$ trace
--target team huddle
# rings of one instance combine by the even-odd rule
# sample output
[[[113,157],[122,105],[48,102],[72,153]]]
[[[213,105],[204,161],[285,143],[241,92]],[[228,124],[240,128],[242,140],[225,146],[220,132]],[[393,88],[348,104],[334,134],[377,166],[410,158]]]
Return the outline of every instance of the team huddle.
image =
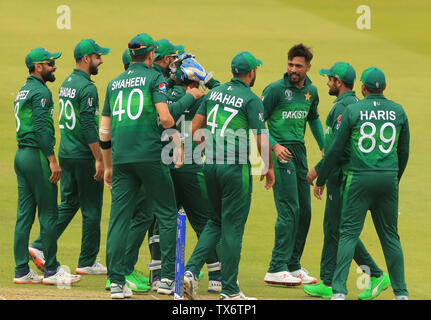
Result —
[[[346,284],[352,258],[370,278],[368,286],[357,298],[369,301],[391,286],[397,300],[408,300],[403,254],[397,230],[398,214],[398,185],[409,157],[409,130],[407,117],[402,106],[384,97],[386,78],[382,70],[375,67],[366,68],[361,75],[363,101],[352,91],[357,74],[350,64],[338,61],[329,69],[320,69],[320,74],[328,79],[329,94],[336,97],[323,130],[318,111],[319,98],[317,90],[307,75],[314,54],[302,43],[289,49],[287,71],[282,78],[267,85],[259,98],[252,90],[261,61],[248,51],[240,52],[233,57],[230,68],[233,78],[222,85],[200,64],[194,55],[164,39],[155,41],[148,34],[142,33],[132,38],[122,56],[124,71],[109,82],[100,118],[98,91],[90,77],[97,75],[104,55],[111,52],[91,39],[81,40],[74,49],[76,67],[59,88],[59,127],[61,135],[57,160],[55,153],[54,103],[46,82],[55,82],[56,61],[61,55],[42,48],[33,49],[25,58],[30,75],[14,101],[18,147],[14,164],[18,185],[18,204],[14,243],[15,269],[14,282],[20,284],[73,284],[81,280],[83,274],[107,275],[106,288],[114,299],[130,298],[136,292],[154,291],[164,295],[174,295],[177,221],[177,212],[183,208],[198,240],[185,266],[184,291],[187,298],[195,300],[204,263],[208,271],[208,292],[219,294],[221,300],[250,300],[239,288],[238,274],[244,229],[250,209],[252,193],[252,170],[249,158],[253,141],[257,147],[263,166],[260,179],[267,190],[272,188],[277,215],[271,260],[263,280],[270,284],[290,287],[302,285],[306,294],[327,299],[344,300],[348,292]],[[327,190],[319,281],[300,264],[311,221],[311,191],[321,200],[325,185]],[[79,209],[83,212],[81,250],[75,274],[65,271],[57,259],[57,242]],[[359,238],[369,209],[385,255],[388,274],[382,271]],[[111,190],[111,205],[106,247],[106,267],[97,261],[100,245],[100,230],[104,185]],[[322,159],[309,171],[304,138],[307,122],[322,154]],[[148,264],[149,278],[135,267],[146,235],[151,259]],[[37,208],[40,225],[40,236],[29,245],[30,232]],[[29,267],[30,258],[42,272],[42,277]],[[57,203],[59,180],[61,203]]]

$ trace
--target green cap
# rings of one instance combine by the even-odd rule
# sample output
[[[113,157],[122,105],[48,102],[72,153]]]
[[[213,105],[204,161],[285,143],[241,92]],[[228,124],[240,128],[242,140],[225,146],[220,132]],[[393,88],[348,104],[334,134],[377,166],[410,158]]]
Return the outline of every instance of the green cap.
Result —
[[[123,64],[126,65],[131,63],[131,58],[129,52],[130,52],[129,49],[126,49],[123,53],[122,58]]]
[[[231,71],[237,74],[247,73],[259,66],[263,64],[261,60],[255,58],[250,52],[245,51],[237,54],[236,54],[232,60],[231,65]]]
[[[354,82],[356,78],[356,74],[354,69],[350,64],[343,62],[337,62],[329,69],[320,69],[319,71],[320,75],[324,76],[325,75],[334,77],[341,80],[343,83],[350,84],[354,84]]]
[[[75,47],[74,52],[74,57],[75,59],[79,59],[86,55],[94,54],[105,55],[109,53],[111,49],[107,48],[103,48],[98,45],[93,39],[84,39],[79,42]]]
[[[360,79],[367,88],[376,89],[382,89],[385,87],[386,83],[385,76],[384,72],[380,69],[376,67],[370,67],[365,70],[362,74],[361,79]]]
[[[32,50],[31,50],[29,54],[25,57],[25,62],[28,68],[34,67],[35,63],[39,63],[44,62],[48,60],[58,59],[61,55],[62,54],[61,52],[53,53],[48,52],[45,48],[36,48]]]
[[[157,48],[156,44],[152,38],[152,37],[145,33],[141,33],[132,38],[128,45],[129,50],[131,55],[136,56],[144,54],[151,51],[152,50]]]
[[[161,39],[156,42],[157,48],[155,52],[155,58],[156,60],[164,58],[166,56],[182,54],[184,51],[184,46],[182,45],[178,45],[174,46],[169,40],[165,39]]]

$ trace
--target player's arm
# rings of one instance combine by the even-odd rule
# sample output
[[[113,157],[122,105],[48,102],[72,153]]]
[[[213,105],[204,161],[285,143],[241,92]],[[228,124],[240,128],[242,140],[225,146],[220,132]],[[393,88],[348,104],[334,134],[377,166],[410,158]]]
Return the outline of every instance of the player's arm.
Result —
[[[51,173],[49,180],[51,183],[56,184],[60,180],[62,171],[56,159],[54,151],[54,144],[55,138],[52,134],[48,129],[48,120],[51,115],[49,110],[46,106],[47,102],[51,99],[50,95],[39,92],[33,96],[31,101],[33,110],[32,112],[34,133],[39,144],[40,148],[42,152],[49,161],[49,166]]]
[[[409,154],[409,147],[410,139],[409,126],[407,117],[406,115],[406,119],[401,129],[399,136],[397,151],[398,157],[398,168],[399,166],[398,179],[400,180],[405,169],[407,165]]]
[[[274,109],[278,102],[277,93],[277,88],[273,88],[271,85],[266,87],[262,93],[261,98],[264,108],[264,119],[266,122],[271,115]],[[268,130],[268,136],[270,145],[276,156],[279,161],[283,162],[287,162],[291,160],[292,155],[288,149],[277,142],[275,138],[271,135]]]
[[[197,100],[206,94],[205,93],[205,92],[200,90],[196,88],[187,87],[186,92],[186,94],[178,100],[172,103],[168,104],[168,109],[175,121],[177,121],[182,114]]]
[[[102,154],[99,144],[99,136],[97,130],[97,125],[95,119],[95,104],[98,99],[97,89],[94,85],[90,84],[83,88],[81,93],[79,102],[80,106],[79,108],[80,112],[80,122],[83,135],[92,153],[95,160],[95,170],[94,179],[98,181],[102,180],[104,176],[104,166]]]
[[[111,116],[102,116],[99,132],[99,136],[100,138],[99,142],[101,150],[103,160],[104,168],[104,181],[106,186],[110,189],[112,189],[112,174],[113,166],[112,157],[111,134]]]
[[[324,140],[323,127],[318,114],[317,107],[319,103],[319,99],[317,95],[313,100],[307,117],[307,120],[313,135],[315,139],[318,144],[319,148],[322,152],[322,158],[324,154]]]
[[[346,111],[342,115],[341,122],[338,130],[335,132],[333,141],[326,152],[319,173],[314,190],[314,195],[320,200],[323,193],[324,186],[329,174],[337,165],[339,160],[342,156],[346,145],[351,134],[350,114],[350,110],[346,108]]]
[[[189,133],[190,133],[192,137],[194,142],[199,146],[202,151],[204,151],[205,147],[205,130],[201,130],[206,126],[207,109],[206,111],[206,103],[208,95],[207,95],[200,100],[200,105],[196,112],[196,113],[189,128]]]
[[[270,189],[274,185],[275,181],[275,176],[272,157],[272,152],[270,143],[269,138],[269,131],[265,128],[264,113],[264,108],[261,100],[256,97],[256,99],[252,99],[245,107],[245,112],[246,112],[250,129],[255,133],[256,142],[259,153],[264,163],[264,168],[263,168],[260,180],[261,182],[265,177],[265,188]]]

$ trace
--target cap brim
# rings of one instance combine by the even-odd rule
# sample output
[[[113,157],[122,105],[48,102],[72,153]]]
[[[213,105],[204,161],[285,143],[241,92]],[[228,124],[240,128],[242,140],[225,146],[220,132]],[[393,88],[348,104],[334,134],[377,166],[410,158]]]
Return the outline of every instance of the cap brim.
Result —
[[[57,59],[61,57],[62,53],[63,52],[58,52],[56,53],[52,53],[48,54],[50,55],[49,59]]]
[[[319,72],[320,75],[323,76],[328,75],[329,77],[330,73],[330,70],[328,69],[320,69]]]
[[[256,58],[257,67],[258,66],[262,66],[263,64],[262,60]]]
[[[104,48],[100,47],[99,51],[97,53],[100,55],[105,55],[109,53],[111,49],[109,48]]]
[[[182,55],[180,54],[184,53],[185,49],[184,45],[178,45],[174,46],[174,53],[172,54],[178,55]]]

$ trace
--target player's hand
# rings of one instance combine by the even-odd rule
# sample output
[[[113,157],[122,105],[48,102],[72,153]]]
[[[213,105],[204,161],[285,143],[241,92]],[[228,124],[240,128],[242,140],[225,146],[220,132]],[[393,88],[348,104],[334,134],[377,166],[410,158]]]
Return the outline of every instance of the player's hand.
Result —
[[[192,94],[195,100],[197,100],[202,97],[206,94],[204,91],[200,90],[197,88],[191,87],[187,87],[186,92]]]
[[[274,185],[275,181],[275,176],[274,169],[272,168],[270,169],[264,169],[264,172],[266,173],[262,173],[260,180],[261,181],[263,181],[264,178],[266,178],[265,185],[265,187],[268,191]]]
[[[325,186],[319,186],[315,185],[314,188],[313,192],[315,197],[320,200],[322,199],[322,197]]]
[[[184,164],[184,151],[183,146],[179,147],[175,147],[173,153],[173,160],[175,164],[175,168],[181,168]]]
[[[321,150],[322,155],[322,159],[323,158],[325,154],[325,150],[323,147]]]
[[[99,181],[103,179],[104,177],[104,165],[103,160],[96,160],[95,163],[95,169],[96,171],[94,175],[94,179],[97,181]]]
[[[307,182],[311,185],[313,186],[314,185],[313,183],[315,179],[316,179],[318,175],[318,174],[314,167],[313,169],[312,169],[307,173],[306,178]]]
[[[272,148],[279,162],[286,163],[290,161],[292,157],[292,155],[290,151],[285,147],[279,144],[277,144]]]
[[[51,172],[51,176],[50,176],[49,180],[52,184],[56,184],[60,179],[61,177],[62,171],[59,165],[56,161],[50,161],[49,163],[49,167]]]
[[[107,187],[111,190],[112,190],[112,169],[105,169],[104,172],[104,182]]]

